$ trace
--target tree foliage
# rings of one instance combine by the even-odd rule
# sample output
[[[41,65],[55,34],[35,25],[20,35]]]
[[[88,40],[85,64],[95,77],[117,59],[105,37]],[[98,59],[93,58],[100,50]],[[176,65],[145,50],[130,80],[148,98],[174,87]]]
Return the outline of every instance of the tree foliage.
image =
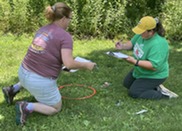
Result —
[[[73,19],[69,28],[69,31],[76,37],[82,38],[89,37],[106,37],[104,38],[124,37],[133,35],[131,31],[131,28],[136,25],[141,17],[148,15],[161,18],[167,31],[167,37],[177,40],[182,40],[182,24],[181,24],[182,13],[180,9],[180,5],[182,5],[182,2],[179,0],[169,0],[171,1],[163,0],[64,0],[66,1],[60,0],[14,0],[4,1],[0,0],[0,24],[4,26],[0,26],[1,33],[11,32],[15,34],[32,33],[36,30],[41,26],[45,25],[47,22],[44,17],[43,12],[47,5],[52,5],[56,2],[62,1],[67,3],[73,10]],[[177,25],[177,29],[173,27]]]

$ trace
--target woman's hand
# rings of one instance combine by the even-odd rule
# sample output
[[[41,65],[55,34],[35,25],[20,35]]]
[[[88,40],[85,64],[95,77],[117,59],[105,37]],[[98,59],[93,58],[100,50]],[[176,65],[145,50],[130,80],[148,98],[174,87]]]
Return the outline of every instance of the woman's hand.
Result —
[[[137,61],[134,57],[130,56],[127,56],[129,57],[125,59],[126,61],[135,65],[135,64]]]
[[[86,68],[89,70],[93,70],[96,65],[96,63],[92,62],[85,62]]]
[[[133,45],[132,45],[131,41],[129,41],[124,44],[120,41],[119,41],[115,43],[115,48],[119,50],[128,50],[132,49]]]
[[[119,41],[115,43],[115,48],[119,50],[122,50],[123,48],[122,49],[123,45],[120,41]]]

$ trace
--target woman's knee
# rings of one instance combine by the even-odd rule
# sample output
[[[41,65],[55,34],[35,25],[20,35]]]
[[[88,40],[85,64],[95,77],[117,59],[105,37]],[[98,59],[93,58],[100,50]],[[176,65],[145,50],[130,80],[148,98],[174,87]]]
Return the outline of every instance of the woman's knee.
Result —
[[[55,108],[55,112],[52,114],[55,114],[61,111],[62,105],[62,100],[59,101],[61,102],[59,102],[55,105],[52,107]]]
[[[122,83],[123,86],[128,89],[130,88],[130,84],[126,81],[124,80]]]
[[[128,93],[128,95],[134,98],[140,98],[141,93],[139,93],[135,91],[130,89]]]
[[[130,89],[130,88],[132,84],[132,82],[125,79],[125,81],[124,79],[122,84],[125,88]]]

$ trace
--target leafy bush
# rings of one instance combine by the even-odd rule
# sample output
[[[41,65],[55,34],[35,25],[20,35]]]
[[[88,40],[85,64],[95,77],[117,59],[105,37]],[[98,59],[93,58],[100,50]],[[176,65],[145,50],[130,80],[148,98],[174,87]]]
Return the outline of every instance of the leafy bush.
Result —
[[[167,37],[171,39],[178,40],[182,40],[182,21],[181,23],[182,15],[182,11],[180,10],[180,6],[182,3],[180,0],[169,0],[171,1],[163,0],[102,0],[68,0],[64,2],[66,2],[73,10],[73,19],[69,28],[69,30],[74,36],[78,38],[98,37],[111,38],[109,39],[118,38],[122,38],[131,37],[133,34],[131,28],[136,25],[140,18],[146,15],[150,15],[154,17],[159,17],[163,22],[167,32]],[[0,28],[3,33],[10,32],[15,34],[32,33],[47,22],[43,15],[43,11],[46,5],[53,5],[58,0],[41,0],[37,1],[33,0],[19,0],[17,1],[9,0],[9,2],[5,1],[0,1],[0,24],[2,25]]]
[[[181,0],[172,0],[168,2],[167,2],[164,7],[164,13],[163,11],[164,17],[164,24],[166,28],[167,34],[168,39],[175,40],[182,40],[182,12],[181,8],[182,2]]]
[[[8,30],[9,26],[9,15],[10,13],[9,9],[10,11],[10,7],[9,3],[7,3],[0,1],[0,26],[1,24],[0,29],[2,32],[6,32]]]
[[[82,37],[83,37],[83,35],[88,37],[89,36],[93,36],[95,37],[102,36],[110,38],[112,38],[117,34],[120,32],[125,30],[128,23],[126,22],[127,20],[126,16],[124,14],[124,3],[122,4],[117,1],[116,0],[111,2],[107,1],[97,0],[98,1],[92,0],[91,1],[83,3],[79,3],[79,0],[73,7],[74,13],[73,17],[74,17],[70,31]]]
[[[145,15],[149,15],[155,17],[159,15],[162,11],[162,7],[165,2],[165,0],[128,0],[125,8],[126,14],[127,17],[131,20],[134,25],[136,20],[138,21],[141,17],[143,17]]]

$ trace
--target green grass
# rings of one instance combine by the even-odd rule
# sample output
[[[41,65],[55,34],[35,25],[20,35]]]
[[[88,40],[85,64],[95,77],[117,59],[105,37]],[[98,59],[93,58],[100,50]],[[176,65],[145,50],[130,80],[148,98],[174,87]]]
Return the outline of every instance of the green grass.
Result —
[[[182,110],[181,106],[182,100],[181,98],[182,94],[181,90],[182,82],[181,80],[182,76],[181,69],[182,71],[182,59],[181,55],[182,51],[182,43],[178,42],[171,44],[170,57],[169,61],[170,67],[170,76],[164,84],[168,88],[177,93],[180,97],[176,99],[154,101],[152,100],[140,100],[131,98],[127,95],[127,91],[121,84],[123,79],[132,67],[133,66],[123,60],[107,56],[104,52],[113,50],[114,46],[112,42],[108,40],[99,40],[94,39],[90,40],[76,40],[74,43],[74,56],[80,56],[91,60],[97,63],[99,67],[98,71],[94,71],[80,70],[74,73],[62,72],[58,80],[58,85],[75,84],[82,84],[86,86],[82,87],[74,86],[62,88],[61,92],[62,96],[73,97],[82,97],[91,94],[92,90],[88,89],[87,86],[92,86],[98,91],[94,96],[88,99],[80,100],[75,100],[63,99],[63,107],[61,112],[53,116],[45,116],[34,112],[27,120],[26,126],[22,127],[15,125],[15,105],[9,106],[5,103],[2,92],[0,92],[0,130],[7,131],[13,130],[17,131],[21,130],[26,131],[87,131],[158,131],[178,131],[182,130],[181,124],[182,122]],[[31,38],[24,36],[17,38],[13,36],[0,36],[0,88],[13,84],[18,82],[17,71],[22,60],[31,41]],[[15,101],[22,100],[34,101],[34,99],[26,90],[22,90],[15,98]],[[137,116],[135,113],[143,109],[149,110],[145,113]],[[105,88],[101,86],[105,83],[103,82],[109,82],[111,85]],[[123,53],[131,54],[130,50]],[[118,100],[121,105],[115,105]]]

